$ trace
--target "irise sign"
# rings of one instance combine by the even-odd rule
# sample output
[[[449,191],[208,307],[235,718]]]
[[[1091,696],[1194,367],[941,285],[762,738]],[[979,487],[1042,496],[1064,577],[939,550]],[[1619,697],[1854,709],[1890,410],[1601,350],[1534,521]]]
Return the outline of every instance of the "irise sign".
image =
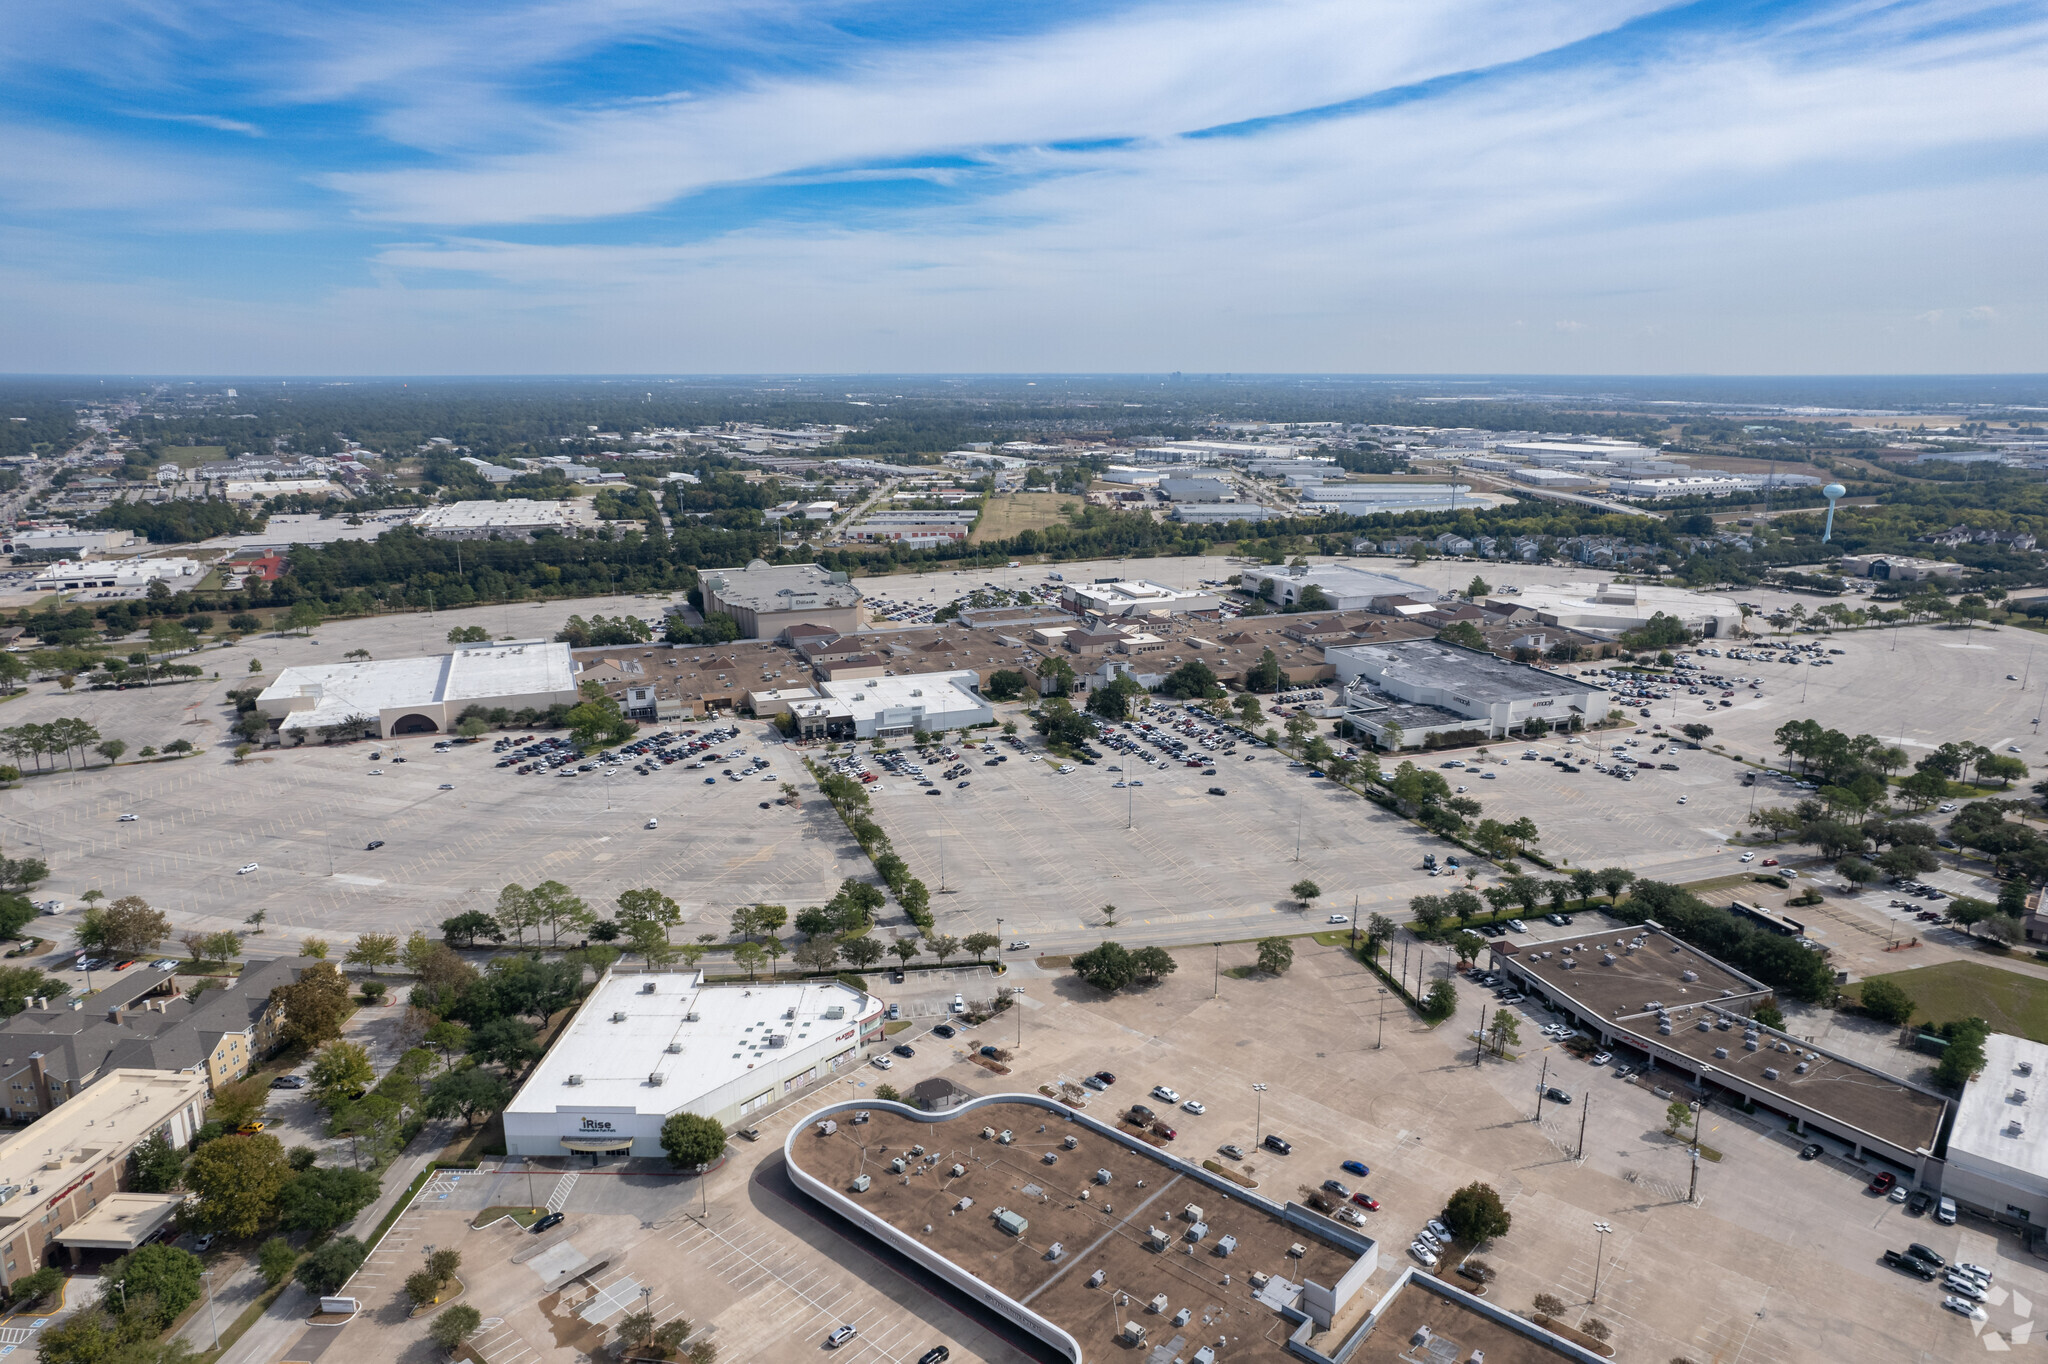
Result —
[[[585,1117],[580,1120],[580,1131],[587,1133],[609,1133],[613,1131],[613,1124],[609,1121]]]

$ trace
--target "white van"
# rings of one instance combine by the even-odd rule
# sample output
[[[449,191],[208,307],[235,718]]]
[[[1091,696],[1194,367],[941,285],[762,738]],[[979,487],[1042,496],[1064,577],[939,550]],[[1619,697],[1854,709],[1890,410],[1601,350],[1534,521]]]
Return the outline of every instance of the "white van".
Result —
[[[650,817],[643,826],[647,829],[654,829],[658,828],[658,817]]]

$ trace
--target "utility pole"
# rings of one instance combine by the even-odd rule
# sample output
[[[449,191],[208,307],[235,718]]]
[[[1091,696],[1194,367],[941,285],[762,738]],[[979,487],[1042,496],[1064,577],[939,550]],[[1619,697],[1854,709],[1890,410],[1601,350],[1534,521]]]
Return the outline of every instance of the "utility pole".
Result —
[[[1590,1089],[1584,1097],[1584,1102],[1581,1109],[1582,1118],[1577,1151],[1574,1159],[1583,1160],[1586,1126],[1590,1108],[1591,1096]]]
[[[1540,1125],[1541,1110],[1547,1087],[1547,1055],[1544,1060],[1539,1082],[1536,1110],[1534,1120]]]
[[[1593,1226],[1598,1238],[1596,1245],[1596,1277],[1591,1299],[1591,1304],[1597,1304],[1597,1298],[1604,1258],[1604,1241],[1612,1232],[1611,1224],[1603,1221],[1594,1221]]]
[[[1697,1189],[1700,1164],[1699,1127],[1701,1109],[1697,1107],[1694,1110],[1694,1127],[1691,1148],[1691,1173],[1688,1200],[1688,1204],[1697,1204]]]
[[[1262,1106],[1263,1094],[1268,1086],[1263,1083],[1255,1083],[1251,1086],[1255,1094],[1256,1107],[1255,1114],[1255,1150],[1259,1147],[1262,1140]]]
[[[1480,1012],[1479,1027],[1475,1049],[1475,1069],[1480,1066],[1485,1046],[1486,1028],[1486,1007],[1482,1004]]]
[[[1214,944],[1215,951],[1214,970],[1212,985],[1212,999],[1220,996],[1220,949],[1221,945],[1220,941]]]
[[[1355,893],[1353,913],[1351,917],[1350,932],[1350,945],[1355,950],[1357,946],[1359,925],[1359,899]]]
[[[1384,1032],[1384,1022],[1386,999],[1389,992],[1385,987],[1379,987],[1377,992],[1379,996],[1378,1039],[1375,1050],[1383,1048]]]

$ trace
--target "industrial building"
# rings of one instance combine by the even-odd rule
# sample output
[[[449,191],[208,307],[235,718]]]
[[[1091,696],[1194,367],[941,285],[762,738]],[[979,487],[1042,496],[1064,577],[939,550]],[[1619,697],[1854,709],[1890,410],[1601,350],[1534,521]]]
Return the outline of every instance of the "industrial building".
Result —
[[[1325,654],[1345,688],[1345,719],[1383,747],[1396,748],[1425,742],[1430,735],[1479,731],[1489,738],[1504,736],[1538,719],[1551,729],[1571,729],[1607,715],[1608,693],[1582,680],[1431,639],[1330,647]]]
[[[40,571],[29,582],[32,591],[75,591],[99,588],[127,591],[145,591],[151,583],[162,581],[173,591],[193,588],[207,573],[207,565],[190,558],[170,557],[87,563],[61,560]]]
[[[1680,1082],[1690,1090],[1684,1097],[1754,1104],[1790,1120],[1795,1135],[1824,1135],[1847,1146],[1852,1160],[1879,1157],[1925,1183],[1942,1165],[1934,1151],[1950,1102],[1940,1094],[1754,1021],[1753,1012],[1775,996],[1769,987],[1672,936],[1651,920],[1632,928],[1596,930],[1547,941],[1497,941],[1488,948],[1494,968],[1515,984],[1563,1013],[1607,1050],[1622,1046],[1646,1059],[1644,1083],[1652,1087]]]
[[[1411,484],[1357,483],[1352,484],[1311,482],[1304,485],[1300,504],[1302,508],[1357,516],[1422,511],[1455,510],[1474,507],[1471,485],[1460,483]]]
[[[1553,468],[1531,467],[1518,467],[1511,472],[1512,480],[1536,487],[1547,489],[1570,489],[1590,486],[1591,479],[1581,474]]]
[[[126,530],[86,530],[67,527],[18,530],[6,539],[5,552],[26,557],[73,559],[82,559],[127,547],[135,541],[133,533]]]
[[[468,707],[544,710],[555,704],[574,704],[578,697],[577,670],[568,644],[534,639],[465,646],[445,655],[287,667],[256,699],[257,710],[274,720],[281,743],[298,744],[314,737],[389,736],[449,732]]]
[[[873,1099],[835,1103],[811,1112],[784,1140],[785,1167],[796,1188],[849,1225],[930,1272],[1070,1360],[1184,1358],[1191,1364],[1271,1364],[1358,1359],[1376,1318],[1356,1306],[1381,1260],[1376,1240],[1294,1201],[1278,1202],[1104,1122],[1037,1094],[1011,1093],[973,1099],[933,1111]],[[1215,1329],[1188,1325],[1195,1313],[1226,1315],[1233,1324],[1226,1353],[1195,1341]]]
[[[1947,1144],[1947,1160],[1941,1176],[1940,1192],[1957,1200],[1963,1208],[2003,1224],[2024,1227],[2038,1235],[2048,1228],[2048,1091],[2048,1046],[2008,1034],[1991,1034],[1984,1043],[1985,1066],[1963,1089]]]
[[[142,1141],[160,1132],[175,1148],[185,1148],[201,1125],[207,1092],[202,1076],[150,1070],[115,1070],[0,1142],[0,1188],[7,1191],[0,1210],[0,1282],[9,1285],[41,1268],[79,1262],[90,1249],[119,1254],[134,1250],[165,1227],[188,1196],[182,1192],[148,1195],[124,1193],[131,1153]]]
[[[615,966],[602,977],[503,1113],[508,1155],[532,1157],[578,1154],[661,1157],[660,1128],[670,1115],[686,1111],[732,1125],[865,1060],[869,1044],[881,1039],[885,1010],[881,1000],[836,981],[762,985],[707,985],[702,971],[641,971]]]
[[[230,501],[250,501],[273,496],[299,495],[324,496],[341,492],[340,486],[324,478],[298,478],[292,479],[238,480],[225,482],[223,494]]]
[[[1516,601],[1535,612],[1542,622],[1606,638],[1644,627],[1659,613],[1674,619],[1702,637],[1726,639],[1741,633],[1741,607],[1726,598],[1677,588],[1604,582],[1573,582],[1550,586],[1533,586],[1522,589]]]
[[[1237,521],[1258,522],[1278,517],[1282,514],[1262,505],[1248,503],[1176,503],[1170,514],[1171,519],[1181,524],[1226,524]]]
[[[1234,500],[1235,492],[1230,484],[1222,480],[1199,478],[1188,479],[1166,478],[1157,485],[1161,494],[1172,502],[1211,503]]]
[[[1843,556],[1839,567],[1844,574],[1884,581],[1921,581],[1933,578],[1960,579],[1964,569],[1960,563],[1944,562],[1908,556],[1871,554]]]
[[[1069,583],[1064,586],[1061,596],[1061,607],[1077,614],[1116,618],[1180,615],[1218,611],[1222,601],[1215,592],[1181,590],[1147,580],[1112,580],[1089,583]]]
[[[980,678],[972,671],[956,671],[832,680],[819,685],[825,701],[841,703],[847,710],[843,719],[857,739],[889,738],[967,728],[994,723],[993,705],[979,694]],[[790,705],[803,733],[806,720],[824,719],[827,729],[838,716],[825,717],[815,706],[798,700]]]
[[[1320,588],[1327,608],[1346,611],[1378,609],[1376,603],[1395,597],[1424,602],[1435,601],[1439,592],[1419,584],[1343,564],[1328,564],[1303,567],[1265,566],[1245,567],[1240,577],[1239,590],[1283,606],[1295,605],[1310,587]]]
[[[528,539],[545,532],[569,536],[598,529],[602,524],[589,497],[553,500],[518,498],[501,501],[479,500],[454,502],[424,509],[408,523],[431,538],[447,540]]]
[[[793,625],[817,625],[841,633],[860,629],[865,622],[862,594],[845,573],[826,570],[815,564],[772,566],[756,558],[743,569],[716,569],[704,573],[701,585],[704,615],[721,614],[733,619],[746,639],[779,639]]]

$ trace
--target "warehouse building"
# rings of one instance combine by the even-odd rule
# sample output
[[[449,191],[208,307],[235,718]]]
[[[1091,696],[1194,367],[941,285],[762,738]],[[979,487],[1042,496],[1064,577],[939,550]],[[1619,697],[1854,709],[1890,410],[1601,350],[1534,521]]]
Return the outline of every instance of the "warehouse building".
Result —
[[[1256,522],[1278,518],[1282,514],[1268,507],[1250,503],[1176,503],[1170,514],[1171,520],[1183,524],[1226,524],[1237,521]]]
[[[1147,580],[1112,580],[1087,583],[1069,583],[1062,589],[1061,606],[1072,613],[1113,618],[1179,615],[1219,611],[1221,600],[1214,592],[1181,590]]]
[[[179,1150],[187,1146],[203,1121],[207,1085],[202,1076],[149,1070],[115,1070],[0,1143],[0,1278],[6,1286],[42,1268],[80,1262],[88,1250],[121,1254],[135,1249],[166,1227],[187,1196],[183,1192],[149,1195],[124,1193],[130,1154],[143,1140],[160,1133]]]
[[[979,694],[980,679],[972,670],[833,680],[820,683],[819,690],[827,700],[845,703],[854,737],[864,740],[969,728],[994,722],[993,705]],[[790,704],[801,725],[807,713],[803,702]]]
[[[1295,605],[1310,587],[1320,588],[1328,609],[1347,611],[1378,609],[1377,603],[1394,598],[1427,602],[1437,599],[1437,589],[1340,563],[1302,567],[1268,566],[1245,567],[1240,577],[1239,590],[1283,606]]]
[[[661,1125],[674,1113],[691,1112],[732,1126],[801,1091],[863,1063],[869,1046],[880,1039],[886,1010],[879,999],[836,981],[767,985],[707,985],[702,971],[637,971],[616,965],[601,979],[503,1113],[508,1155],[529,1157],[573,1155],[661,1157]]]
[[[1741,607],[1724,597],[1677,588],[1605,582],[1574,582],[1550,586],[1533,586],[1522,589],[1517,601],[1535,612],[1540,621],[1608,639],[1645,626],[1659,613],[1677,620],[1689,630],[1706,638],[1731,638],[1741,633]]]
[[[550,500],[517,498],[504,501],[479,500],[454,502],[424,509],[408,523],[431,538],[446,540],[530,539],[546,531],[570,537],[601,526],[591,498]]]
[[[300,744],[309,740],[450,732],[468,707],[544,710],[555,704],[574,704],[578,698],[577,670],[568,644],[534,639],[465,646],[445,655],[288,667],[255,699],[258,711],[278,722],[273,728],[284,744]]]
[[[781,639],[791,625],[817,625],[842,633],[860,629],[866,623],[861,593],[844,572],[828,571],[815,564],[772,566],[756,558],[743,569],[716,569],[703,574],[701,587],[704,615],[722,614],[734,620],[745,639]]]
[[[1820,1135],[1842,1144],[1853,1161],[1881,1158],[1921,1183],[1932,1179],[1942,1166],[1934,1151],[1950,1103],[1943,1095],[1755,1022],[1753,1012],[1775,996],[1771,988],[1668,934],[1653,921],[1634,927],[1536,942],[1500,940],[1489,947],[1493,966],[1516,985],[1562,1012],[1606,1049],[1623,1048],[1646,1059],[1643,1082],[1661,1097],[1668,1093],[1732,1104],[1752,1103],[1786,1118],[1801,1138]]]
[[[1479,732],[1486,738],[1501,737],[1538,719],[1551,729],[1570,729],[1607,715],[1608,693],[1576,678],[1430,639],[1331,647],[1324,653],[1345,689],[1345,719],[1383,747],[1396,748],[1425,742],[1431,735]]]
[[[1844,574],[1882,581],[1920,581],[1932,578],[1960,579],[1964,567],[1959,563],[1938,561],[1908,556],[1870,554],[1844,556],[1839,564]]]
[[[37,573],[28,584],[33,591],[75,591],[99,588],[142,592],[152,583],[162,581],[173,591],[187,590],[195,586],[206,574],[207,566],[191,558],[171,557],[87,563],[61,560]]]
[[[1213,503],[1233,500],[1236,494],[1229,483],[1214,479],[1184,479],[1168,478],[1160,481],[1158,488],[1161,494],[1172,502]]]
[[[2048,1046],[2008,1034],[1991,1034],[1984,1043],[1985,1064],[1981,1072],[1967,1083],[1959,1100],[1947,1147],[1947,1162],[1941,1177],[1940,1192],[1955,1199],[1963,1208],[2003,1224],[2024,1227],[2038,1235],[2048,1227],[2048,1086]]]

